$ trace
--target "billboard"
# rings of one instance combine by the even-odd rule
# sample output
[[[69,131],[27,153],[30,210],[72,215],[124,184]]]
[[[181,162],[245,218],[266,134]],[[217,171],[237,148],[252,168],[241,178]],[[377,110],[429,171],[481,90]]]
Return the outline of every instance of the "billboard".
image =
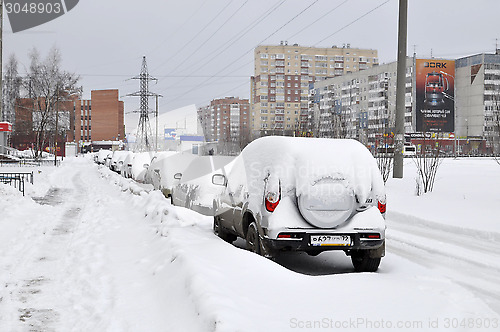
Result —
[[[176,130],[177,129],[171,128],[165,128],[164,131],[164,139],[167,140],[175,140],[177,135]]]
[[[454,132],[454,95],[455,73],[455,60],[428,59],[416,59],[416,132]]]
[[[8,122],[0,122],[0,131],[11,132],[12,132],[12,124]]]

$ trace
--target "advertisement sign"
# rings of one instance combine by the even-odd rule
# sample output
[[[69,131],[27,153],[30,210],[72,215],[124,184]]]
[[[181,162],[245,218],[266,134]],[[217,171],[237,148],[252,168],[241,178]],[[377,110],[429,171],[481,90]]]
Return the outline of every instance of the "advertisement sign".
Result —
[[[416,59],[416,132],[454,132],[454,95],[455,73],[455,60],[428,59]]]
[[[12,124],[8,122],[0,122],[0,132],[12,132]]]
[[[175,140],[176,136],[177,136],[176,131],[176,129],[171,128],[168,128],[164,129],[164,139],[167,140]]]

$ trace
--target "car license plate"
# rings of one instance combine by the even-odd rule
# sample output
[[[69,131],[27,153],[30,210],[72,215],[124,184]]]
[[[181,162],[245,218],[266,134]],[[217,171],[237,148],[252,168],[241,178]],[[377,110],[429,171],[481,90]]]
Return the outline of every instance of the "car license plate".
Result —
[[[347,235],[311,235],[310,238],[310,242],[311,246],[351,246],[351,237]]]

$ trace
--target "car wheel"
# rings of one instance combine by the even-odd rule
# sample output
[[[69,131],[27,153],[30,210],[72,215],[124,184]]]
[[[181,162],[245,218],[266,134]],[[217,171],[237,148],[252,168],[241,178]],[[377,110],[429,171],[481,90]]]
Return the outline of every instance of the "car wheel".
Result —
[[[377,272],[378,268],[381,261],[381,257],[375,258],[370,257],[370,253],[369,250],[360,250],[351,254],[352,263],[356,272]]]
[[[247,249],[255,253],[259,254],[261,253],[259,236],[256,224],[257,223],[253,222],[249,225],[246,237],[246,243]]]
[[[215,234],[223,240],[229,243],[231,243],[235,241],[237,237],[235,235],[228,232],[220,225],[220,219],[218,216],[214,216],[213,228],[214,234]]]

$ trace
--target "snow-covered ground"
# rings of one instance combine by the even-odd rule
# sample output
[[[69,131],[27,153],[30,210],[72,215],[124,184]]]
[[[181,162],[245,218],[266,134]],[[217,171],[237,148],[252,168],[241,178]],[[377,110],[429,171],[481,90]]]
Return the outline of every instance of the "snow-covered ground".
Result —
[[[230,331],[363,330],[454,331],[499,330],[500,323],[500,166],[491,160],[469,159],[444,161],[438,173],[434,192],[420,197],[414,196],[415,168],[410,159],[405,160],[405,180],[390,179],[387,185],[388,203],[387,253],[377,273],[354,273],[349,257],[339,252],[323,253],[313,258],[304,254],[284,255],[275,262],[243,250],[241,241],[234,246],[220,240],[211,231],[212,219],[189,210],[173,206],[157,191],[151,191],[81,157],[66,159],[59,168],[36,168],[34,186],[28,185],[26,197],[10,186],[0,184],[0,331]]]

